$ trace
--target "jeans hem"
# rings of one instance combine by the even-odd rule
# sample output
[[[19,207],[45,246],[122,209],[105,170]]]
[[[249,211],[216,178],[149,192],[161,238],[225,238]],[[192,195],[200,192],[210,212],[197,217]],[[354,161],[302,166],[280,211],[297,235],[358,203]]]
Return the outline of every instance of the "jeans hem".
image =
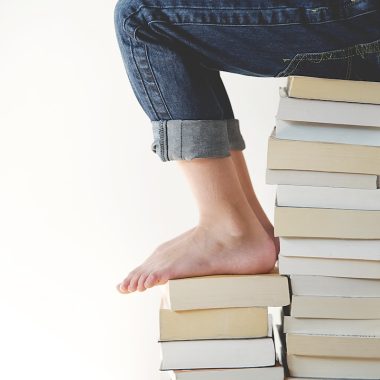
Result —
[[[151,120],[154,140],[151,145],[151,149],[163,162],[177,160],[191,160],[195,158],[205,158],[228,157],[231,149],[238,150],[244,150],[246,146],[240,131],[239,120],[235,119],[209,120],[172,119],[168,120]]]

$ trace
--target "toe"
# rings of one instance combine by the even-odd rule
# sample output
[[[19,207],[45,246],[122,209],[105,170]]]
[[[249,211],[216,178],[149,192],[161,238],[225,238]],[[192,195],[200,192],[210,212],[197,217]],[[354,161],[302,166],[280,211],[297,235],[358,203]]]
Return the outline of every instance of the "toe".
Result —
[[[133,292],[136,291],[137,285],[138,285],[138,281],[142,273],[140,272],[138,272],[134,274],[130,281],[128,286],[128,290],[129,292]]]
[[[140,277],[138,281],[136,290],[141,292],[146,290],[145,284],[144,286],[146,280],[149,275],[149,272],[148,272],[140,275]]]
[[[144,284],[145,288],[150,288],[156,285],[161,285],[167,282],[168,280],[168,273],[165,272],[167,271],[152,271],[146,279]]]
[[[132,279],[139,273],[140,266],[139,268],[136,268],[128,274],[128,276],[118,285],[120,290],[123,292],[128,292],[128,288]]]

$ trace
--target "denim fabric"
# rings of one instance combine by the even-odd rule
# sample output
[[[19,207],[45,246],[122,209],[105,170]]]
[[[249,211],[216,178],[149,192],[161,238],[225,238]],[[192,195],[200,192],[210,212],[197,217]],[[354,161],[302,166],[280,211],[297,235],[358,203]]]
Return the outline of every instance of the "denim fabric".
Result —
[[[119,0],[115,7],[114,19],[117,39],[127,74],[134,92],[141,106],[151,121],[153,132],[152,150],[163,161],[230,156],[230,149],[244,150],[246,146],[239,127],[239,121],[234,115],[229,98],[220,76],[220,71],[260,77],[283,77],[291,75],[300,75],[355,80],[380,81],[380,0],[276,0]]]

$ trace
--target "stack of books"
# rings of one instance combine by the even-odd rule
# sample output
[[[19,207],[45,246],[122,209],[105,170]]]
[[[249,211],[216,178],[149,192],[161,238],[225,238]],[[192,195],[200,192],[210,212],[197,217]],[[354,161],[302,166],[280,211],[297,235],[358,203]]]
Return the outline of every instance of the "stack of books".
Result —
[[[295,378],[380,379],[380,191],[379,187],[380,163],[380,82],[350,81],[308,77],[289,77],[287,86],[280,89],[280,100],[275,127],[269,139],[266,183],[277,185],[274,223],[275,235],[280,237],[279,272],[290,277],[292,300],[289,315],[284,318],[284,330],[286,334],[287,360],[290,375]]]
[[[169,280],[162,288],[162,293],[159,314],[159,340],[161,360],[160,370],[166,374],[165,378],[176,380],[263,380],[284,380],[284,369],[282,365],[281,344],[277,327],[271,320],[267,307],[280,308],[291,303],[287,276],[280,276],[277,270],[269,274],[257,275],[216,275]]]

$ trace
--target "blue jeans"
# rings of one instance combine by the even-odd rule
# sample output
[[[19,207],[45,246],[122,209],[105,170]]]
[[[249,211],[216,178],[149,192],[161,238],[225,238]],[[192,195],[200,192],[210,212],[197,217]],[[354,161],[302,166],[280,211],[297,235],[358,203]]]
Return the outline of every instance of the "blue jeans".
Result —
[[[234,115],[229,98],[220,76],[220,71],[259,77],[283,77],[291,75],[300,75],[355,80],[380,81],[380,0],[194,0],[119,0],[115,6],[114,19],[117,38],[126,71],[135,95],[151,122],[153,134],[151,149],[163,161],[230,156],[230,149],[245,150],[245,142],[240,132],[239,121]]]

